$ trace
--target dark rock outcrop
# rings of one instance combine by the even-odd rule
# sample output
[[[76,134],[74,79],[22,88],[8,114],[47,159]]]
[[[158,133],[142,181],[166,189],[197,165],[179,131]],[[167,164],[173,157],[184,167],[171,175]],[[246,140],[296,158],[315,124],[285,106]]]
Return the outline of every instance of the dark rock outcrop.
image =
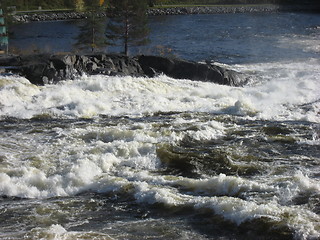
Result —
[[[40,85],[56,83],[67,79],[71,80],[76,78],[83,74],[94,75],[92,74],[119,75],[123,76],[128,75],[132,76],[153,77],[160,74],[164,74],[170,77],[178,79],[187,79],[201,81],[207,81],[219,84],[234,86],[242,86],[246,84],[248,79],[245,75],[231,70],[207,63],[200,63],[174,58],[170,58],[158,56],[144,56],[131,57],[120,55],[114,55],[97,54],[93,55],[35,55],[0,58],[0,68],[8,70],[12,72],[26,77],[31,83]]]
[[[71,80],[76,78],[83,74],[94,75],[94,74],[117,75],[145,76],[143,71],[138,62],[133,58],[120,55],[109,55],[99,54],[97,55],[35,55],[0,58],[0,68],[4,69],[13,73],[21,75],[27,78],[32,84],[40,85],[56,83],[60,81],[68,79]]]
[[[187,79],[200,81],[213,82],[219,84],[233,86],[242,86],[246,84],[247,80],[246,76],[240,73],[211,64],[207,63],[198,63],[175,58],[169,58],[157,56],[140,56],[138,59],[140,65],[147,76],[152,77],[158,73],[162,73],[170,77],[178,79]]]

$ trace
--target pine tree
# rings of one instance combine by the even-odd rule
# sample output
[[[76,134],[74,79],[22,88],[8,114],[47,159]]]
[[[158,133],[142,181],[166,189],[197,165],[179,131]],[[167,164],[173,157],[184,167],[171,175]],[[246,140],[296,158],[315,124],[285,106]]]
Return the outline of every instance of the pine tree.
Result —
[[[128,56],[128,47],[133,45],[137,46],[146,44],[148,41],[148,37],[149,31],[147,23],[147,15],[146,13],[148,5],[147,4],[147,0],[110,0],[110,20],[107,25],[107,29],[106,34],[107,38],[110,45],[117,45],[120,43],[124,48],[124,54]]]
[[[77,41],[74,46],[78,49],[83,51],[90,48],[91,52],[104,48],[107,44],[105,33],[106,25],[106,18],[98,18],[97,15],[98,11],[102,10],[102,5],[104,1],[98,0],[91,0],[85,2],[85,7],[89,12],[89,16],[84,24],[80,28],[80,33],[77,38]]]

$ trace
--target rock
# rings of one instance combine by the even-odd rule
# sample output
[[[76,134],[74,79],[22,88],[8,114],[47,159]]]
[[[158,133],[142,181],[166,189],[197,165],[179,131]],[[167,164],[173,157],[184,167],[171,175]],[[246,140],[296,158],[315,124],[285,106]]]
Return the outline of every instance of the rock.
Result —
[[[45,63],[40,63],[36,64],[29,64],[25,66],[23,66],[22,70],[22,74],[32,83],[38,85],[42,85],[46,83],[50,83],[48,81],[49,77],[46,76],[48,72],[47,66],[49,66]],[[53,73],[50,73],[50,77],[52,74]],[[46,79],[46,81],[43,80]]]
[[[20,74],[24,76],[32,83],[39,85],[50,83],[55,83],[67,79],[72,80],[83,74],[93,75],[94,74],[117,75],[146,76],[145,75],[137,60],[123,55],[108,55],[100,54],[98,55],[55,55],[51,56],[45,55],[34,55],[21,57],[20,66],[21,70]]]
[[[10,55],[6,56],[8,55],[0,55],[0,66],[20,66],[21,64],[21,58],[20,56]]]
[[[148,8],[147,13],[149,16],[170,15],[200,14],[212,14],[229,13],[262,12],[280,12],[278,11],[291,12],[299,11],[306,12],[319,12],[319,4],[315,3],[302,3],[295,5],[279,5],[275,4],[245,5],[205,6],[185,7],[152,8]],[[17,14],[12,16],[12,20],[15,22],[19,22],[21,23],[33,21],[51,21],[56,20],[79,19],[84,19],[88,17],[88,13],[86,12],[61,11],[55,12],[45,12],[29,13],[22,14],[24,13]],[[102,11],[96,13],[96,17],[105,17],[111,13]]]
[[[59,82],[63,80],[73,80],[83,74],[96,74],[129,76],[144,76],[153,77],[159,74],[165,74],[170,77],[178,79],[187,79],[201,81],[206,81],[233,86],[242,86],[246,84],[248,79],[245,75],[237,72],[214,65],[206,63],[200,63],[174,58],[170,58],[158,56],[147,56],[143,55],[135,57],[131,57],[120,55],[92,54],[94,55],[34,55],[15,57],[0,58],[0,68],[8,69],[16,73],[24,76],[32,83],[38,85],[50,84]]]
[[[168,58],[157,56],[145,56],[143,55],[138,58],[138,60],[143,70],[147,76],[152,77],[156,74],[162,73],[170,77],[178,79],[188,79],[192,80],[214,82],[214,83],[232,86],[241,86],[245,85],[249,81],[245,75],[232,70],[230,70],[211,64],[198,63],[174,58]]]
[[[149,8],[147,12],[148,16],[165,15],[174,15],[197,14],[210,14],[229,13],[233,13],[256,12],[274,12],[279,11],[281,10],[279,6],[277,5],[270,4],[268,5],[255,5],[257,6],[251,5],[243,5],[236,6],[238,5],[214,6],[201,6],[179,7],[157,8]]]

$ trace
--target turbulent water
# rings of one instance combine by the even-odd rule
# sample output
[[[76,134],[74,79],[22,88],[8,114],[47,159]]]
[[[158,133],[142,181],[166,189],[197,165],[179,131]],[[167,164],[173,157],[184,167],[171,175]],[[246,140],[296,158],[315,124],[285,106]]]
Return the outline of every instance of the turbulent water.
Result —
[[[268,31],[269,38],[260,41],[261,49],[269,54],[261,56],[261,62],[257,60],[259,54],[240,54],[230,57],[233,51],[237,51],[239,37],[226,37],[226,48],[220,47],[225,60],[218,63],[251,76],[252,81],[247,87],[239,88],[186,80],[175,80],[163,75],[154,78],[110,77],[99,75],[82,77],[74,81],[66,81],[56,85],[36,86],[24,78],[16,76],[0,76],[0,239],[320,239],[320,61],[319,57],[320,16],[303,14],[278,14],[271,17],[286,17],[287,22],[281,25],[275,33]],[[269,15],[254,15],[246,14],[237,16],[252,22],[272,19]],[[208,48],[201,52],[202,44],[196,57],[206,59],[219,50]],[[287,28],[297,26],[305,31],[289,33]],[[185,47],[185,57],[193,50],[189,45]],[[215,15],[215,19],[224,18],[237,15]],[[209,16],[186,16],[195,19],[213,17]],[[179,17],[171,16],[167,21],[176,22]],[[234,27],[235,22],[231,22],[224,27]],[[276,49],[269,47],[277,41]],[[228,49],[234,42],[234,49]],[[191,32],[190,22],[186,21]]]

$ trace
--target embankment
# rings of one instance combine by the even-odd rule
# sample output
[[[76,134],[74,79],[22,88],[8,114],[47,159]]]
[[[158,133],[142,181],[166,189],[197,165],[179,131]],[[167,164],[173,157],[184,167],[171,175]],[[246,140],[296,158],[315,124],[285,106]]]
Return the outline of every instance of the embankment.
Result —
[[[172,7],[150,8],[147,13],[149,16],[168,15],[176,15],[199,14],[210,14],[233,13],[256,12],[271,12],[280,11],[282,8],[277,5],[224,5],[218,6],[204,6]],[[24,13],[20,13],[13,16],[13,21],[23,23],[33,21],[52,21],[57,20],[80,19],[84,19],[88,17],[88,12],[61,11],[63,12],[50,12],[40,11],[42,12]],[[105,12],[98,12],[96,17],[106,17],[108,14]]]

